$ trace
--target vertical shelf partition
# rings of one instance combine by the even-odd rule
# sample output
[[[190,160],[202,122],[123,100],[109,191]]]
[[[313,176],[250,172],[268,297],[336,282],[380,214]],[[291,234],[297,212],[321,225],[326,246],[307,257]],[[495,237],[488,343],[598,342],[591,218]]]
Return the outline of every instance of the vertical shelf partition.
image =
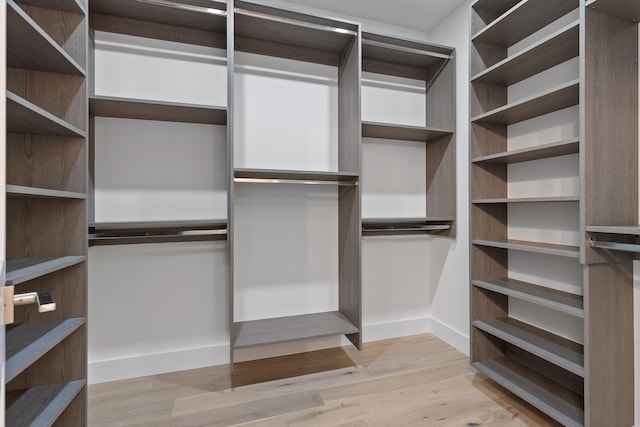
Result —
[[[86,230],[87,30],[86,2],[79,0],[64,0],[53,2],[16,1],[6,0],[7,26],[6,50],[7,54],[6,215],[6,242],[5,314],[13,311],[13,323],[6,325],[5,420],[6,425],[86,425],[86,366],[87,360],[86,317]],[[36,305],[13,307],[12,295],[31,292],[49,293],[55,302],[55,311],[41,313]]]
[[[329,172],[317,171],[246,169],[234,168],[233,147],[233,130],[230,131],[230,181],[233,195],[235,186],[244,185],[249,182],[271,184],[285,183],[305,185],[310,184],[325,184],[337,187],[338,201],[338,287],[339,303],[336,311],[238,322],[233,314],[235,285],[231,279],[231,362],[235,349],[331,335],[345,335],[357,348],[361,347],[360,208],[360,188],[358,184],[360,169],[360,26],[356,24],[236,0],[228,24],[229,50],[330,66],[338,68],[338,171]],[[233,201],[230,205],[229,238],[232,262],[230,276],[234,278],[234,258],[238,243],[234,239]],[[232,123],[234,96],[230,94],[230,125]],[[230,66],[230,80],[234,68]],[[231,79],[230,88],[234,86]]]

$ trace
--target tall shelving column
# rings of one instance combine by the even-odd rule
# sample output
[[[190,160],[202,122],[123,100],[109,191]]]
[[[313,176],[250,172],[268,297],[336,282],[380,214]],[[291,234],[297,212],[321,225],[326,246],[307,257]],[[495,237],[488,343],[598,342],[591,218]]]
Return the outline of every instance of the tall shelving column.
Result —
[[[230,321],[231,325],[231,362],[233,366],[234,351],[238,349],[310,338],[345,335],[357,348],[361,347],[361,316],[360,239],[361,230],[359,177],[360,169],[360,25],[267,6],[253,2],[235,1],[233,21],[228,23],[229,45],[236,52],[242,52],[336,67],[338,78],[338,171],[283,170],[244,168],[237,167],[234,157],[234,140],[237,136],[238,115],[233,112],[237,105],[237,94],[230,97],[230,126],[236,130],[230,130],[229,156],[231,191],[229,222],[229,242],[231,249]],[[237,270],[248,266],[238,265],[237,214],[234,209],[238,186],[255,184],[316,184],[336,186],[338,196],[338,305],[337,310],[282,317],[239,321],[234,314]],[[229,62],[238,68],[237,57]],[[300,143],[305,144],[301,134]],[[232,81],[229,90],[234,90]]]
[[[391,140],[424,142],[426,146],[426,171],[425,218],[363,218],[363,235],[426,233],[451,236],[455,236],[456,198],[455,99],[455,63],[454,50],[451,48],[365,32],[362,37],[363,62],[362,69],[367,72],[424,81],[426,110],[425,126],[412,126],[390,123],[362,121],[362,135],[366,138],[379,138]]]
[[[5,421],[6,425],[86,425],[86,391],[87,359],[86,318],[87,246],[86,242],[87,84],[87,23],[86,2],[78,0],[64,0],[53,2],[39,0],[7,1],[7,63],[6,228],[7,273],[5,280],[5,313],[11,311],[13,294],[37,292],[42,302],[45,293],[50,292],[56,306],[53,312],[40,312],[36,305],[15,307],[13,323],[6,327],[6,406]]]
[[[580,258],[580,247],[576,245],[563,245],[537,240],[510,240],[509,215],[514,206],[527,204],[552,213],[565,204],[572,204],[574,211],[581,199],[578,195],[557,196],[509,197],[509,164],[553,158],[581,152],[578,135],[563,140],[545,141],[524,149],[509,149],[509,126],[579,104],[580,82],[577,78],[515,101],[509,101],[508,93],[513,85],[579,56],[579,21],[568,23],[547,36],[514,51],[513,47],[533,34],[578,8],[578,0],[547,1],[479,0],[472,5],[471,74],[470,100],[471,120],[470,150],[471,238],[471,362],[478,370],[563,424],[573,426],[584,425],[584,350],[582,345],[519,320],[511,315],[510,301],[518,300],[580,318],[584,316],[583,297],[536,284],[514,280],[510,268],[510,254],[514,251],[564,258],[577,264]]]

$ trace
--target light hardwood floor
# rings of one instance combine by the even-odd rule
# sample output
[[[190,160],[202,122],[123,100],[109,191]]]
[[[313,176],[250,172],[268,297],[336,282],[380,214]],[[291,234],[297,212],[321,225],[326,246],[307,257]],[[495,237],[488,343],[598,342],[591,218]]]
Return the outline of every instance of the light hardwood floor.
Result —
[[[419,335],[410,337],[367,343],[362,352],[349,348],[325,350],[303,354],[237,364],[234,373],[230,373],[227,366],[221,366],[89,386],[89,426],[252,426],[256,427],[317,426],[361,427],[368,426],[464,426],[555,426],[554,422],[488,380],[475,373],[467,357],[431,335]]]

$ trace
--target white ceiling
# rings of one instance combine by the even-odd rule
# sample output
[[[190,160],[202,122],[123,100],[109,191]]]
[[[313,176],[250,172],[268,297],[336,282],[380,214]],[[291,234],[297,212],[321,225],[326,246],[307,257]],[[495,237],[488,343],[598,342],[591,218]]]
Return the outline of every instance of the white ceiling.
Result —
[[[440,22],[466,0],[341,0],[287,0],[287,2],[317,9],[322,9],[338,13],[380,22],[423,32],[430,32]]]

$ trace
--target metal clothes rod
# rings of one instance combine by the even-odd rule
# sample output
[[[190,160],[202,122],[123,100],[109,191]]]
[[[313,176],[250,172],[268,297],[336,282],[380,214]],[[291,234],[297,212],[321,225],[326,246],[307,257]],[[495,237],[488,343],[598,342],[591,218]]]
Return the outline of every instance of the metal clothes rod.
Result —
[[[355,31],[342,28],[334,27],[306,22],[294,19],[275,16],[264,13],[251,11],[239,8],[235,8],[234,11],[237,14],[271,21],[293,25],[305,28],[348,35],[357,36],[357,32]]]
[[[129,231],[121,234],[116,232],[110,233],[97,233],[89,234],[89,239],[101,239],[105,240],[114,239],[140,238],[151,237],[175,237],[188,236],[227,235],[227,229],[219,229],[217,230],[189,230],[177,232],[150,231],[140,232]]]
[[[640,253],[640,245],[636,244],[621,243],[604,241],[597,241],[590,238],[590,247],[597,248],[615,250],[629,252]]]
[[[234,178],[234,183],[252,183],[275,184],[293,184],[316,185],[344,186],[356,186],[359,184],[356,182],[332,181],[320,180],[306,180],[284,179],[256,178]]]
[[[136,0],[137,2],[150,4],[178,9],[207,14],[221,16],[227,16],[226,11],[213,8],[209,8],[201,6],[188,5],[165,0]]]
[[[394,45],[382,42],[362,39],[362,45],[369,45],[383,48],[393,50],[424,56],[434,57],[444,59],[451,59],[453,55],[449,55],[430,51]]]

